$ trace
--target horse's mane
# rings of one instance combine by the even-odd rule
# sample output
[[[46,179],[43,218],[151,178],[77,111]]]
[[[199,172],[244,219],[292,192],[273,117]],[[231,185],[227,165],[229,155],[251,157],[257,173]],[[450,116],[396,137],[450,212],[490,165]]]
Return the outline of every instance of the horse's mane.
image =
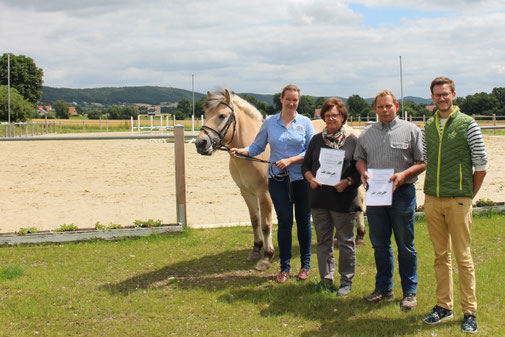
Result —
[[[237,106],[247,115],[254,120],[262,122],[263,118],[262,114],[251,104],[233,92],[230,91],[232,99],[233,105]],[[205,111],[212,110],[216,109],[219,105],[225,98],[225,89],[219,89],[216,93],[212,94],[212,96],[207,98],[204,103],[203,107]]]

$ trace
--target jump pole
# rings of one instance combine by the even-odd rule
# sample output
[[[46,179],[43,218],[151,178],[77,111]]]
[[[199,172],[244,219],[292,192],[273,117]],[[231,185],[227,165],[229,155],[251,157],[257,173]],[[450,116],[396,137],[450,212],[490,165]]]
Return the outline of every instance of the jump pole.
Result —
[[[177,207],[176,211],[177,217],[177,222],[186,228],[187,224],[186,194],[185,175],[185,164],[184,141],[184,126],[179,124],[174,127],[175,158],[176,202]]]

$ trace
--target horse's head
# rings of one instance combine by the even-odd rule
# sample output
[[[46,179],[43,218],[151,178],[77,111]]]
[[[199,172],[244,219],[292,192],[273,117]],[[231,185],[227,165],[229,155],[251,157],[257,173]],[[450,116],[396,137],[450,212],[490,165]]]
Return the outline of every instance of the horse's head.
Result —
[[[233,139],[236,127],[236,118],[234,110],[234,105],[232,95],[227,88],[215,94],[207,93],[207,97],[203,105],[205,116],[205,123],[202,127],[198,136],[195,142],[196,148],[198,153],[204,155],[210,155],[222,146],[230,143]]]

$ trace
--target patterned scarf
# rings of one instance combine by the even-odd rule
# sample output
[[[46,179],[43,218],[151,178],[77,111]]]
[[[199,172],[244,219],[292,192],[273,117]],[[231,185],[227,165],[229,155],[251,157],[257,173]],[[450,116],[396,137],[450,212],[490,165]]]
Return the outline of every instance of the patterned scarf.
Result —
[[[327,146],[333,149],[341,149],[344,145],[347,135],[346,129],[343,126],[333,134],[328,134],[327,129],[327,127],[324,128],[322,132],[322,136],[324,141]]]

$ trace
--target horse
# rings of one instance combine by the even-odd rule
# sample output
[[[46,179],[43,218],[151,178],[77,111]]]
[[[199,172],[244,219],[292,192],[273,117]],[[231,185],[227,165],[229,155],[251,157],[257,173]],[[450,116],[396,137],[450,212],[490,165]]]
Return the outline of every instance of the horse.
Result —
[[[230,148],[242,148],[251,145],[263,122],[263,118],[260,112],[252,105],[227,89],[222,89],[213,94],[207,91],[207,97],[203,105],[206,123],[202,127],[195,141],[196,150],[199,154],[209,156],[219,149],[226,150]],[[248,261],[259,260],[254,269],[265,270],[271,266],[271,261],[274,255],[274,249],[272,241],[272,220],[273,206],[268,189],[267,164],[270,151],[268,145],[266,150],[256,158],[264,162],[252,161],[247,161],[240,158],[230,156],[229,167],[232,178],[240,190],[248,209],[254,236],[254,242],[253,247],[248,256]],[[365,226],[362,212],[358,212],[357,217],[358,229],[356,239],[357,245],[364,245]],[[314,120],[313,124],[316,132],[320,132],[326,126],[323,120]],[[360,189],[360,204],[363,208],[364,194]],[[352,133],[356,134],[355,130],[345,125]],[[261,256],[261,250],[264,246],[263,258]]]
[[[228,149],[232,147],[240,148],[251,145],[263,122],[263,117],[259,111],[249,103],[227,89],[223,89],[214,94],[207,92],[207,97],[203,105],[206,123],[202,127],[195,141],[195,145],[198,153],[204,155],[211,155],[218,149]],[[229,164],[229,169],[232,177],[239,189],[248,209],[254,236],[254,242],[253,247],[248,256],[248,261],[259,260],[255,266],[257,270],[267,270],[271,265],[271,261],[274,255],[274,249],[272,239],[272,222],[273,206],[268,189],[267,164],[230,157]],[[270,151],[268,147],[257,159],[268,161]],[[261,257],[261,251],[264,245],[263,257]]]

